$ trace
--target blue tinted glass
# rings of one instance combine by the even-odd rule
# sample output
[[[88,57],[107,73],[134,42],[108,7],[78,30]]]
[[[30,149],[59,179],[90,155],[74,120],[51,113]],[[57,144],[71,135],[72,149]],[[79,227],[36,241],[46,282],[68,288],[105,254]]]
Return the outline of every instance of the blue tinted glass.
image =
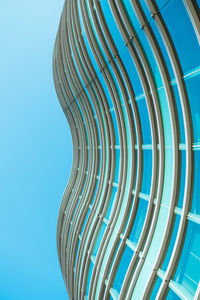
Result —
[[[180,258],[177,268],[176,273],[174,277],[174,281],[178,282],[180,284],[193,295],[195,294],[200,278],[200,254],[199,250],[200,240],[200,225],[192,222],[188,220],[188,225],[185,239],[182,252]]]
[[[176,83],[175,83],[172,85],[175,97],[177,110],[178,114],[178,118],[179,126],[180,132],[179,130],[180,137],[179,142],[181,143],[185,143],[185,134],[184,127],[183,116],[183,112],[181,106],[179,94],[178,89]]]
[[[137,33],[141,28],[141,26],[136,16],[132,5],[131,6],[131,1],[123,0],[122,1],[124,8],[125,11],[130,23],[132,26],[133,31]]]
[[[119,134],[118,129],[117,121],[116,117],[115,112],[116,111],[112,110],[110,112],[112,119],[114,128],[115,136],[115,144],[118,145],[120,144],[119,138]]]
[[[141,5],[145,15],[146,15],[147,21],[150,21],[152,19],[150,10],[149,9],[145,1],[146,0],[140,0],[140,5]]]
[[[146,58],[150,65],[152,72],[151,71],[152,77],[153,77],[157,88],[162,87],[163,85],[163,84],[160,71],[159,71],[157,63],[155,59],[155,57],[152,51],[151,47],[144,31],[142,29],[139,34],[138,36],[143,48],[144,53],[146,54]]]
[[[135,121],[135,117],[133,112],[133,108],[131,103],[129,103],[130,110],[132,118],[132,126],[135,130],[135,144],[137,144],[137,139],[136,130]]]
[[[91,276],[92,278],[92,273],[94,265],[92,261],[91,260],[90,265],[87,279],[86,294],[87,295],[88,295],[90,286]]]
[[[180,298],[171,290],[170,289],[167,295],[166,300],[181,300],[181,298]]]
[[[115,258],[120,245],[121,245],[122,240],[120,240],[114,253],[113,257],[112,262],[109,269],[107,278],[108,278],[113,265],[114,261]]]
[[[111,75],[114,82],[115,86],[116,87],[120,102],[123,103],[124,103],[123,97],[121,91],[120,87],[118,83],[117,79],[113,70],[114,68],[112,63],[108,65],[108,69],[110,74]],[[113,90],[113,87],[112,88]]]
[[[134,253],[127,245],[126,247],[123,254],[121,259],[119,263],[119,265],[115,278],[113,286],[113,288],[117,290],[118,293],[120,293],[121,287],[124,280],[125,275],[129,266],[131,259]]]
[[[91,205],[93,205],[96,195],[99,181],[99,179],[96,179],[96,184],[94,194],[92,198],[92,200],[90,204]]]
[[[108,103],[109,108],[112,108],[113,107],[113,103],[111,97],[111,96],[106,83],[104,79],[104,77],[102,73],[99,73],[98,76],[99,79],[101,84],[106,97],[106,99]]]
[[[116,46],[119,49],[117,50],[121,49],[124,44],[124,42],[120,32],[117,26],[117,24],[115,20],[109,5],[109,1],[101,0],[100,1],[101,5],[104,16],[112,37]]]
[[[168,54],[166,50],[166,46],[164,45],[163,40],[161,36],[156,23],[154,19],[152,19],[151,22],[151,27],[154,33],[161,50],[163,56],[167,67],[167,69],[169,73],[170,78],[173,79],[174,79],[175,75],[174,77],[174,71],[173,73],[172,67]]]
[[[197,76],[188,78],[185,82],[188,93],[189,101],[191,112],[193,124],[194,142],[196,143],[200,142],[200,111],[199,96],[200,76],[200,75]],[[200,57],[199,59],[199,64],[200,62]]]
[[[88,15],[89,15],[90,24],[92,28],[92,29],[96,42],[103,57],[102,57],[104,61],[103,64],[105,64],[108,60],[105,54],[101,43],[98,36],[93,22],[93,18],[90,11],[89,6],[89,1],[84,2],[86,3]]]
[[[153,290],[150,297],[150,300],[155,300],[156,298],[156,296],[161,285],[162,281],[158,276],[154,286]]]
[[[182,208],[183,202],[184,192],[185,184],[186,168],[186,154],[185,150],[181,150],[183,151],[179,151],[180,159],[181,157],[180,162],[180,166],[179,170],[180,178],[180,187],[178,199],[178,204],[176,205],[180,208]]]
[[[112,206],[114,202],[115,197],[117,190],[117,188],[113,186],[111,195],[109,199],[109,204],[107,209],[106,216],[105,216],[108,220],[110,215],[110,214],[112,207]]]
[[[143,149],[142,154],[143,152],[143,176],[141,192],[146,194],[150,194],[151,183],[152,173],[152,150],[150,149]]]
[[[170,236],[170,240],[166,255],[164,261],[163,265],[162,266],[162,270],[165,271],[166,271],[167,268],[169,263],[174,246],[176,239],[179,225],[180,221],[180,216],[178,215],[176,215],[175,220],[172,231],[172,235]]]
[[[196,214],[200,214],[200,195],[199,191],[200,185],[200,149],[194,151],[194,185],[193,189],[192,204],[191,212]]]
[[[82,31],[82,34],[85,44],[88,54],[90,61],[91,59],[91,64],[92,64],[97,74],[99,71],[99,67],[95,59],[92,50],[91,52],[91,48],[88,41],[85,31]]]
[[[140,78],[139,77],[137,70],[132,58],[129,49],[128,51],[128,47],[126,47],[120,52],[120,56],[129,76],[129,78],[131,82],[134,92],[136,97],[144,93],[143,92],[143,91]]]
[[[85,225],[89,216],[91,209],[89,209],[85,218],[84,217],[84,221],[80,235],[82,236],[83,231],[85,227]]]
[[[151,144],[152,142],[151,136],[151,132],[149,116],[145,99],[141,99],[136,102],[137,104],[142,129],[143,143],[144,144]]]
[[[196,35],[183,2],[179,0],[174,0],[169,2],[169,3],[161,12],[168,29],[173,41],[180,60],[181,65],[184,73],[188,72],[197,67],[197,61],[199,65],[200,55],[199,46]],[[183,28],[183,23],[184,25],[184,31]]]
[[[120,149],[115,149],[115,154],[116,154],[115,158],[116,156],[115,163],[115,173],[114,182],[116,182],[117,184],[119,176],[120,161]]]
[[[98,149],[99,154],[98,152],[99,156],[99,164],[98,175],[100,175],[101,165],[101,149]]]
[[[75,264],[75,268],[76,270],[76,266],[78,254],[80,244],[80,240],[79,240],[77,249],[76,254]]]
[[[142,227],[143,229],[144,222],[146,215],[148,204],[147,200],[139,199],[139,202],[135,219],[133,225],[131,233],[130,232],[129,240],[135,244],[137,244],[139,240],[141,232],[142,232]]]
[[[106,224],[104,223],[103,222],[99,230],[99,231],[95,244],[93,251],[93,254],[95,257],[99,249],[99,246],[101,242],[104,232],[106,228]]]
[[[95,118],[95,121],[97,129],[98,136],[98,140],[97,144],[100,145],[101,145],[100,131],[98,122]]]

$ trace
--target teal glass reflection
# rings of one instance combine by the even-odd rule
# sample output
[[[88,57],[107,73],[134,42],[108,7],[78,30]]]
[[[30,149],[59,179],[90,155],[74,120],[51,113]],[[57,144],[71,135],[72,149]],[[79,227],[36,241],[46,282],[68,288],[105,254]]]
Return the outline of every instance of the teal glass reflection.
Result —
[[[124,279],[125,276],[130,263],[132,257],[134,253],[127,245],[126,247],[119,263],[119,264],[116,275],[114,281],[113,288],[117,290],[118,293],[120,293],[121,287],[123,283]]]
[[[200,240],[200,225],[195,223],[191,221],[188,221],[188,225],[183,247],[179,262],[177,268],[175,275],[173,280],[177,282],[183,286],[191,295],[194,295],[196,291],[200,278],[200,254],[199,250]]]

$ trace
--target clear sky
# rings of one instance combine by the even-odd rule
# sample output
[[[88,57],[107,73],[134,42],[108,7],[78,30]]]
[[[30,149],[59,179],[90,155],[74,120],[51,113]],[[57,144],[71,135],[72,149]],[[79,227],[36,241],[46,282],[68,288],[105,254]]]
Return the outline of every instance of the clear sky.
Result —
[[[56,228],[59,205],[70,173],[72,157],[72,147],[71,136],[67,122],[57,99],[52,78],[52,54],[56,34],[64,0],[0,0],[0,9],[1,13],[0,24],[0,153],[0,288],[0,300],[66,300],[67,296],[58,261],[56,246]]]

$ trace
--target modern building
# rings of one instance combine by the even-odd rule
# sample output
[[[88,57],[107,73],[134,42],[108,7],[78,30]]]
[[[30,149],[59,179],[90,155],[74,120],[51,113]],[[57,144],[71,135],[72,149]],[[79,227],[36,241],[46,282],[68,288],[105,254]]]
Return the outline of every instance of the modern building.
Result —
[[[57,235],[57,244],[60,263],[70,299],[200,299],[200,52],[200,0],[66,0],[64,6],[55,45],[53,60],[53,71],[56,90],[60,103],[70,125],[73,141],[73,165],[70,178],[63,197],[58,218]]]

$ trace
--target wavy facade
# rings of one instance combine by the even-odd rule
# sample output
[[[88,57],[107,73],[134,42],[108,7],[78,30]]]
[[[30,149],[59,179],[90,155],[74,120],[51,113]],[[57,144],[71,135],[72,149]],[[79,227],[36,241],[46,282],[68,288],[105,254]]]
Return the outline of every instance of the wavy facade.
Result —
[[[199,1],[185,0],[66,0],[64,6],[55,45],[53,60],[53,71],[56,90],[59,100],[70,126],[73,140],[73,165],[70,178],[63,197],[59,213],[57,231],[57,243],[59,258],[68,293],[71,299],[200,299],[200,198],[199,194],[200,178],[200,49],[200,24]]]

